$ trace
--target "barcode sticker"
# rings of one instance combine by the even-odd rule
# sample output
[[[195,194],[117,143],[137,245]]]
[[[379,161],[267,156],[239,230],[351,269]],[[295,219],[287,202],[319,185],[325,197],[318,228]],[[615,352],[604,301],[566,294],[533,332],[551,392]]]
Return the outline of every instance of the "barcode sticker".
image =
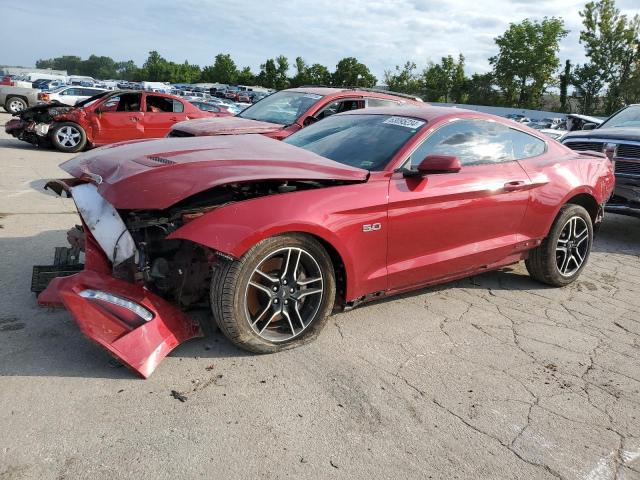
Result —
[[[424,121],[403,117],[394,116],[390,117],[383,122],[384,124],[388,124],[402,126],[407,128],[414,129],[418,128],[424,125],[425,123]]]

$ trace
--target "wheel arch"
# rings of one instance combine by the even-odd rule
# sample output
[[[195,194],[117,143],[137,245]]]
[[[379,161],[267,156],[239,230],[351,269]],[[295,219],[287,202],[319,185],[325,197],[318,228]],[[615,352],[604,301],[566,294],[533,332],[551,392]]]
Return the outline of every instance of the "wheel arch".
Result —
[[[171,234],[166,238],[188,240],[234,258],[241,258],[248,250],[261,241],[271,237],[287,235],[304,235],[314,239],[326,250],[333,264],[336,283],[336,304],[343,305],[350,297],[350,292],[355,289],[353,282],[355,275],[347,251],[334,234],[320,225],[299,223],[274,226],[261,231],[248,232],[240,225],[226,225],[227,234],[210,235],[196,226],[194,221],[182,227]],[[237,241],[229,241],[233,239]]]
[[[565,204],[573,204],[582,206],[589,214],[591,218],[593,226],[598,223],[598,219],[601,207],[598,203],[595,197],[590,193],[582,192],[577,194],[566,200]]]

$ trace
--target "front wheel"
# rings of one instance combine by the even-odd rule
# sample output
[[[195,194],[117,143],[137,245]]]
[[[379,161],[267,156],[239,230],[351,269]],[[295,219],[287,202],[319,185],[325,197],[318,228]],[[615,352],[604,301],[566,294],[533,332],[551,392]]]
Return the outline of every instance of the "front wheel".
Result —
[[[258,353],[271,353],[301,345],[314,339],[326,322],[335,300],[335,279],[333,265],[325,249],[314,239],[306,235],[290,234],[266,239],[256,245],[237,261],[223,261],[214,268],[211,285],[211,304],[213,316],[220,330],[235,344],[245,349]]]
[[[544,283],[554,286],[564,286],[570,284],[578,278],[587,262],[591,250],[593,239],[593,227],[591,217],[583,207],[578,205],[570,204],[563,206],[555,220],[548,235],[539,246],[531,251],[529,257],[524,263],[532,278]]]
[[[64,122],[55,126],[50,135],[51,140],[55,148],[63,152],[72,153],[78,152],[84,149],[87,143],[86,133],[80,125],[72,122]]]

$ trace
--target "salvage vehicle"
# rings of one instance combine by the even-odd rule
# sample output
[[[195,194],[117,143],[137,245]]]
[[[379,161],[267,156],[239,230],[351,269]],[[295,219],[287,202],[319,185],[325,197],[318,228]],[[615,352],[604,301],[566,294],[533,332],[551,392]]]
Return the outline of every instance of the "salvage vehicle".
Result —
[[[587,129],[568,133],[562,138],[562,143],[573,150],[602,152],[613,161],[616,181],[615,191],[613,196],[604,208],[609,212],[634,216],[640,218],[640,105],[636,104],[625,107],[597,126],[592,122],[588,123]]]
[[[57,102],[36,106],[16,113],[17,118],[11,119],[5,126],[5,131],[15,137],[41,147],[52,146],[63,152],[78,152],[86,148],[104,145],[122,141],[164,137],[174,123],[189,119],[195,119],[213,116],[212,113],[200,110],[181,98],[168,94],[140,91],[106,91],[78,103],[74,108]],[[71,87],[75,89],[84,89],[84,87]]]
[[[246,134],[250,133],[261,134],[280,140],[309,125],[336,113],[368,107],[417,106],[425,105],[418,97],[391,92],[359,88],[301,87],[276,92],[264,98],[259,102],[249,106],[234,117],[183,122],[172,126],[168,137],[208,136],[213,135]]]
[[[164,356],[180,343],[218,327],[235,344],[252,352],[270,353],[304,344],[317,336],[331,311],[352,308],[363,302],[496,269],[522,261],[534,279],[553,286],[565,286],[576,280],[587,264],[595,228],[602,219],[602,206],[613,192],[613,165],[603,154],[575,152],[522,125],[483,113],[440,107],[359,109],[332,116],[279,141],[258,134],[150,140],[113,145],[77,156],[60,165],[72,178],[50,181],[45,187],[74,199],[83,225],[68,232],[74,254],[56,254],[56,258],[77,258],[84,249],[85,265],[62,261],[34,268],[33,290],[41,290],[48,279],[55,276],[37,298],[40,305],[66,307],[85,334],[143,377],[149,376]],[[184,310],[201,305],[213,314],[196,322]]]

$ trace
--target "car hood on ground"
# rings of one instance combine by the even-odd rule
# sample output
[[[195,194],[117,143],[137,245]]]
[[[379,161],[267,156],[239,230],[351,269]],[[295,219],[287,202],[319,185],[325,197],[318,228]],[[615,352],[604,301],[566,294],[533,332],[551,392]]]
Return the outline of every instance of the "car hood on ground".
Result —
[[[184,121],[175,124],[172,130],[178,130],[196,136],[232,135],[239,134],[264,134],[280,130],[284,125],[265,122],[234,116],[232,117],[207,118]]]
[[[590,140],[588,139],[620,140],[640,141],[640,128],[634,128],[615,127],[611,128],[600,128],[592,130],[582,130],[568,133],[563,139],[563,141],[571,139]]]
[[[301,180],[358,182],[367,181],[368,171],[339,163],[297,147],[259,135],[230,135],[192,138],[170,138],[154,140],[143,140],[114,144],[86,152],[60,165],[62,169],[74,176],[97,184],[99,193],[117,209],[164,209],[195,194],[220,185],[265,180]]]

